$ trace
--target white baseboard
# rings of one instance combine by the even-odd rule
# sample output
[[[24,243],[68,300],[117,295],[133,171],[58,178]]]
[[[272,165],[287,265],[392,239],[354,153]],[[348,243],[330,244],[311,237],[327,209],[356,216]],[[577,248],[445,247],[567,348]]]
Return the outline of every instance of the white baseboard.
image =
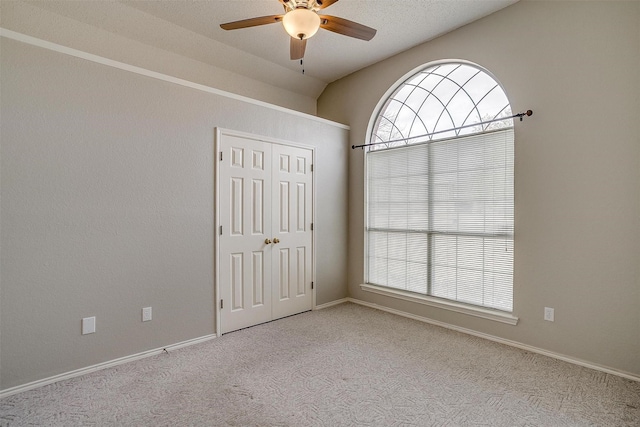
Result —
[[[485,339],[506,345],[553,358],[598,371],[640,382],[640,376],[575,358],[507,339],[502,338],[439,321],[376,304],[349,297],[335,303],[350,302],[369,307],[426,323]]]
[[[315,310],[319,310],[328,308],[337,305],[347,302],[349,302],[349,298],[344,298],[338,300],[332,301],[324,304],[318,305],[317,305],[312,309]]]
[[[312,310],[319,310],[349,302],[380,310],[415,320],[485,339],[506,345],[546,356],[598,371],[640,382],[640,376],[578,359],[514,341],[479,332],[387,307],[353,298],[349,297],[316,306]],[[124,357],[39,380],[0,391],[0,399],[22,392],[60,381],[76,377],[93,372],[152,356],[160,354],[165,350],[170,351],[207,341],[216,338],[215,334],[209,335]]]
[[[40,387],[60,381],[76,377],[100,370],[116,366],[145,358],[163,353],[165,351],[172,351],[181,348],[200,343],[216,338],[215,334],[205,336],[189,340],[127,356],[68,372],[14,387],[0,391],[0,399],[19,393]]]

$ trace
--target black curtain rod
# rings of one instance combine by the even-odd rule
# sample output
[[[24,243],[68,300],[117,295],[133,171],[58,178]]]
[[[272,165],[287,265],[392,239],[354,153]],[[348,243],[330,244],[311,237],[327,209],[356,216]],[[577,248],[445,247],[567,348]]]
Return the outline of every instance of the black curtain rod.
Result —
[[[531,110],[527,110],[526,112],[514,114],[515,115],[495,119],[487,121],[466,125],[451,129],[444,130],[421,135],[407,138],[403,138],[389,141],[380,142],[358,145],[352,145],[352,149],[358,148],[362,148],[382,144],[386,144],[410,140],[413,139],[428,137],[434,135],[442,133],[449,132],[469,127],[487,124],[498,121],[502,121],[507,119],[514,118],[518,117],[522,122],[524,116],[531,116],[534,112]]]

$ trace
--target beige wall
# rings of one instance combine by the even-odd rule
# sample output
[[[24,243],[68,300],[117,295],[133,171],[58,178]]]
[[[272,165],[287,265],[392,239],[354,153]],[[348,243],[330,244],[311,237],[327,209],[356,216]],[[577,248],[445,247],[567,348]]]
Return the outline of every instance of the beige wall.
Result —
[[[532,346],[640,376],[640,101],[640,2],[543,2],[522,1],[492,15],[330,84],[317,102],[319,115],[351,125],[351,145],[367,142],[366,128],[377,104],[388,88],[407,72],[431,61],[452,58],[469,60],[489,69],[505,87],[514,111],[534,110],[534,116],[515,125],[516,141],[515,199],[516,203],[514,312],[521,320],[516,327],[364,292],[358,287],[363,281],[363,151],[351,151],[349,162],[349,296]],[[543,307],[555,307],[555,323],[543,321]]]
[[[316,146],[316,192],[317,304],[346,297],[347,175],[348,129],[329,122],[189,88],[0,37],[0,112],[1,122],[0,157],[1,191],[0,216],[0,387],[4,389],[122,357],[215,333],[214,290],[214,128],[221,127]],[[80,334],[81,317],[97,316],[97,333],[84,336]],[[153,306],[153,321],[141,323],[141,307]]]
[[[220,89],[225,91],[311,114],[316,114],[316,97],[327,84],[316,79],[259,58],[251,58],[251,62],[245,60],[246,55],[233,48],[164,21],[159,20],[134,8],[115,2],[93,2],[91,14],[107,20],[122,19],[113,17],[110,13],[121,13],[127,17],[127,22],[122,24],[122,32],[126,34],[127,24],[138,29],[138,36],[146,42],[133,40],[119,33],[110,32],[100,28],[99,18],[93,26],[47,10],[51,6],[55,11],[58,6],[44,2],[33,4],[15,0],[0,1],[0,27],[100,56]],[[205,54],[191,47],[201,45],[209,46]],[[166,48],[158,48],[156,43]]]

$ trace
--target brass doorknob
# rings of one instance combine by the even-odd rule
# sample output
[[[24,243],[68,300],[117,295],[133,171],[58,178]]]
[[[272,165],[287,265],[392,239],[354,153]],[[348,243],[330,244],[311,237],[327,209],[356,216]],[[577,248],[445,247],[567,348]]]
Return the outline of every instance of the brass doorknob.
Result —
[[[271,243],[271,240],[269,239],[265,239],[265,244],[267,244],[267,245]]]
[[[280,242],[281,241],[277,238],[274,238],[273,242],[275,243],[273,244],[276,244]]]

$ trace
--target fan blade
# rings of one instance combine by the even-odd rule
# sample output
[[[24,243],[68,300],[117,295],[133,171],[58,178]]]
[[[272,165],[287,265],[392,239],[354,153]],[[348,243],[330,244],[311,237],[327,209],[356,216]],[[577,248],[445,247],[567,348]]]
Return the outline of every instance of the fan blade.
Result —
[[[297,39],[292,37],[290,43],[290,59],[292,60],[303,59],[306,47],[307,39]]]
[[[318,0],[317,2],[319,5],[321,10],[322,9],[326,8],[337,2],[339,0]]]
[[[274,23],[281,22],[283,15],[273,15],[269,16],[265,16],[253,18],[242,20],[221,24],[220,27],[225,30],[231,30],[251,27],[256,26],[265,25]]]
[[[368,41],[372,39],[376,34],[376,30],[358,23],[346,19],[327,15],[321,16],[321,28],[340,34]]]

